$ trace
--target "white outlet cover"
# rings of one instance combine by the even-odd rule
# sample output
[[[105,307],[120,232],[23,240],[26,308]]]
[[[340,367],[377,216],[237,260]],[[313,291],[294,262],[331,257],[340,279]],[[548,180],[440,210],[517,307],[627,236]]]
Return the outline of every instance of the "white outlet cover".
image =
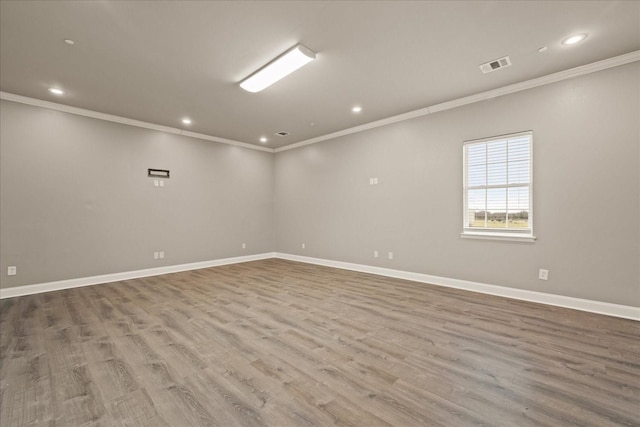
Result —
[[[389,260],[393,259],[393,252],[389,252],[388,255],[388,259],[391,259]]]
[[[7,275],[11,276],[12,275],[16,275],[17,273],[17,267],[15,266],[9,266],[8,268]]]
[[[165,183],[164,185],[164,180],[160,180],[159,182],[159,186],[162,187],[164,187]]]
[[[375,251],[373,251],[373,257],[375,258],[379,257],[379,254],[377,250]]]
[[[304,243],[302,243],[301,246],[302,249],[305,249],[306,248],[306,244]]]
[[[154,252],[154,259],[158,259],[159,258],[159,254],[158,252]]]
[[[160,251],[159,253],[159,257],[160,259],[164,259],[165,255],[164,251]]]
[[[539,272],[539,279],[542,280],[548,280],[549,271],[545,269],[540,269]]]

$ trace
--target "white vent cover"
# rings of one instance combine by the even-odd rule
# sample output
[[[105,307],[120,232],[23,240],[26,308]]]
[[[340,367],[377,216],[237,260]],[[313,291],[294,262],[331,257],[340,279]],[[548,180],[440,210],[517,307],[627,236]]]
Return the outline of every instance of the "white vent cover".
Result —
[[[507,56],[501,58],[493,60],[489,62],[479,65],[480,68],[483,73],[489,73],[502,68],[510,66],[511,64],[510,58]]]

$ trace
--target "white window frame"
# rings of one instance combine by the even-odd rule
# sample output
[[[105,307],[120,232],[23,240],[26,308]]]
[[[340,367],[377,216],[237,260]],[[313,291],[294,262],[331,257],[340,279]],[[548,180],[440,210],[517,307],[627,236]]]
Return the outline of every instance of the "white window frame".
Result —
[[[501,240],[509,241],[528,242],[534,242],[536,238],[533,233],[534,220],[533,209],[533,131],[525,131],[511,134],[502,135],[479,139],[464,141],[463,146],[463,197],[462,238]],[[506,141],[510,139],[519,137],[528,135],[530,139],[529,150],[529,181],[527,185],[519,184],[513,184],[489,185],[468,187],[468,179],[467,148],[472,145],[483,144],[499,141]],[[468,200],[469,190],[482,188],[486,189],[497,188],[506,188],[508,193],[508,188],[528,186],[529,192],[529,211],[528,215],[529,229],[484,228],[468,227]]]

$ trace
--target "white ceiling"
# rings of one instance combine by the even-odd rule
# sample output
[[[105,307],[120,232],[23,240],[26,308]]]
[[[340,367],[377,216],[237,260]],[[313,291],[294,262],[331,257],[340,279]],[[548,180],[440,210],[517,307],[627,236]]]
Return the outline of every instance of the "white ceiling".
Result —
[[[640,50],[640,2],[636,1],[415,1],[284,1],[280,2],[125,1],[1,1],[0,6],[0,87],[1,91],[252,144],[276,148],[425,107],[635,51]],[[244,92],[238,82],[298,42],[317,52],[317,59],[259,94]],[[509,54],[513,66],[483,75],[477,65]],[[560,45],[562,39],[577,32],[590,34],[585,41],[572,47]],[[61,86],[68,94],[59,98],[46,92],[50,86]],[[181,124],[180,118],[187,116],[194,121],[190,127]],[[363,113],[351,114],[351,106],[362,105]],[[291,133],[286,137],[273,136],[278,130]],[[259,142],[261,135],[270,138],[266,145]],[[543,45],[549,48],[544,54],[537,51]],[[64,39],[74,39],[74,45],[65,44]]]

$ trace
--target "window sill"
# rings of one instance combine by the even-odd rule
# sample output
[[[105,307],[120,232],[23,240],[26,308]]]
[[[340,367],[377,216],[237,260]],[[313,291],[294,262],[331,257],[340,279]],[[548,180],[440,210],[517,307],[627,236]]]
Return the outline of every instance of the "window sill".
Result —
[[[463,232],[461,234],[461,238],[468,239],[494,240],[501,241],[508,241],[528,243],[534,243],[536,239],[536,236],[525,235],[521,235],[502,233],[479,233]]]

